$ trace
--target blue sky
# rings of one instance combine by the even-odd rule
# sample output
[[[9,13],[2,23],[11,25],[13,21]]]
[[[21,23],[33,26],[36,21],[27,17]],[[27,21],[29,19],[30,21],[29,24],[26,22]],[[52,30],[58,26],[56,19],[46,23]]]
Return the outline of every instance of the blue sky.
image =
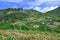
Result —
[[[60,0],[0,0],[0,11],[1,9],[10,8],[20,8],[29,9],[33,9],[44,13],[45,12],[58,8],[60,5]]]

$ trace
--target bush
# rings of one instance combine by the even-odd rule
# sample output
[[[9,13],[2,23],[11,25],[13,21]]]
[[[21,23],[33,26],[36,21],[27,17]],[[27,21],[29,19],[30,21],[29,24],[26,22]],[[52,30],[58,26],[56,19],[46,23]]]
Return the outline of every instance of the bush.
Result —
[[[56,33],[60,33],[60,26],[59,26],[54,30]]]
[[[28,30],[26,31],[31,30],[31,27],[28,25],[23,25],[21,28],[21,30]]]
[[[0,23],[0,30],[6,30],[11,29],[9,30],[13,29],[13,25],[12,25],[8,23]]]

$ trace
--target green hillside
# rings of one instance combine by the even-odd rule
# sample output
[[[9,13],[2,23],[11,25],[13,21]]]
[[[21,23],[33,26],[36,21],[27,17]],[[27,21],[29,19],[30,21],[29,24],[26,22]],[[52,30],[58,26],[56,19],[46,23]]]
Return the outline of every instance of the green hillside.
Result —
[[[47,27],[47,26],[51,28],[55,28],[56,29],[60,25],[60,18],[59,19],[60,16],[58,11],[60,10],[58,9],[58,11],[57,11],[57,9],[46,13],[42,13],[32,9],[29,9],[29,10],[24,10],[22,8],[18,8],[18,9],[12,9],[12,8],[8,8],[8,9],[0,10],[0,24],[2,24],[1,26],[4,25],[4,26],[7,25],[5,23],[9,24],[8,23],[13,26],[15,25],[17,26],[18,25],[18,26],[26,26],[28,30],[29,29],[30,30],[30,27],[32,29],[34,28],[34,26],[38,26],[38,29],[40,26],[46,26]],[[54,27],[54,26],[56,26]],[[4,24],[5,24],[5,25]],[[27,27],[28,26],[28,27]],[[31,27],[32,27],[32,28]],[[3,29],[3,28],[2,29]]]
[[[55,37],[57,37],[57,39],[56,40],[60,39],[60,38],[59,38],[60,37],[59,35],[60,35],[60,8],[57,8],[58,9],[53,10],[46,13],[42,13],[32,9],[29,9],[29,10],[25,10],[21,8],[18,8],[16,9],[16,8],[8,8],[8,9],[0,10],[0,32],[1,32],[0,34],[2,35],[3,34],[5,35],[6,32],[4,33],[4,31],[7,31],[8,34],[10,32],[13,38],[13,39],[11,39],[11,36],[8,35],[7,37],[6,40],[10,40],[11,39],[12,40],[16,39],[13,37],[13,35],[16,32],[16,34],[14,36],[19,35],[19,34],[22,34],[22,35],[20,35],[21,36],[20,39],[18,38],[16,40],[40,40],[40,37],[42,38],[41,40],[43,40],[44,37],[47,35],[49,35],[47,36],[47,40],[49,40],[49,37],[48,36],[50,36],[50,38],[51,40],[55,40]],[[40,36],[38,37],[38,33],[39,35],[42,35],[42,36]],[[55,37],[51,38],[51,36],[55,36]],[[24,35],[27,35],[26,37]],[[35,36],[38,38],[35,38]],[[18,35],[17,33],[19,33]],[[45,36],[43,36],[44,34]],[[58,35],[59,37],[57,37]],[[9,31],[9,30],[11,30]],[[34,35],[34,34],[36,34]],[[8,36],[10,36],[8,37]],[[30,37],[30,36],[32,36]],[[31,37],[33,37],[31,38]],[[46,38],[45,39],[46,40]],[[47,34],[46,34],[47,33]],[[7,35],[7,34],[6,34]],[[28,34],[28,35],[27,35]],[[57,35],[57,36],[56,35]],[[23,36],[23,37],[22,36]],[[43,36],[43,37],[42,36]],[[2,39],[1,40],[2,40]]]

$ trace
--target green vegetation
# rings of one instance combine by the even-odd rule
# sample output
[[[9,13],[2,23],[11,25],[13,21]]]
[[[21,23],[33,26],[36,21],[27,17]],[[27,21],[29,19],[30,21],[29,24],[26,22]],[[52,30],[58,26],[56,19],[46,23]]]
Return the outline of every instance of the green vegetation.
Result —
[[[60,8],[57,9],[46,13],[41,13],[35,10],[30,9],[28,10],[24,10],[21,8],[22,9],[18,8],[19,9],[7,8],[9,9],[1,10],[0,11],[0,40],[60,40],[60,20],[59,16],[60,18],[60,13],[59,12]],[[57,10],[58,10],[58,11],[57,12]],[[21,36],[18,36],[19,35]],[[47,37],[47,35],[48,35],[48,36]],[[56,37],[56,38],[55,39],[55,37]]]

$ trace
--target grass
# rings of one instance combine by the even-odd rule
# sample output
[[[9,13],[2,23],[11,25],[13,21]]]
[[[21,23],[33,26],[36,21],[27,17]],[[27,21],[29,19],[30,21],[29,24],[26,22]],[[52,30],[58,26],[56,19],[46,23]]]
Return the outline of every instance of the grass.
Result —
[[[53,30],[50,28],[41,24],[40,23],[38,28],[34,28],[33,25],[32,26],[25,24],[21,26],[20,25],[13,25],[9,23],[0,23],[0,40],[60,40],[60,31],[59,31],[60,30],[59,27],[57,29]],[[58,31],[58,32],[55,32]],[[38,25],[37,25],[38,26]],[[58,29],[58,30],[57,30]]]
[[[49,33],[42,32],[30,31],[26,31],[22,32],[17,30],[12,31],[14,30],[7,30],[9,31],[5,30],[0,30],[0,34],[1,32],[2,34],[0,38],[1,40],[1,38],[5,40],[60,40],[60,34],[59,33],[57,34],[50,33],[48,32]],[[4,33],[4,31],[5,31],[5,32]]]

